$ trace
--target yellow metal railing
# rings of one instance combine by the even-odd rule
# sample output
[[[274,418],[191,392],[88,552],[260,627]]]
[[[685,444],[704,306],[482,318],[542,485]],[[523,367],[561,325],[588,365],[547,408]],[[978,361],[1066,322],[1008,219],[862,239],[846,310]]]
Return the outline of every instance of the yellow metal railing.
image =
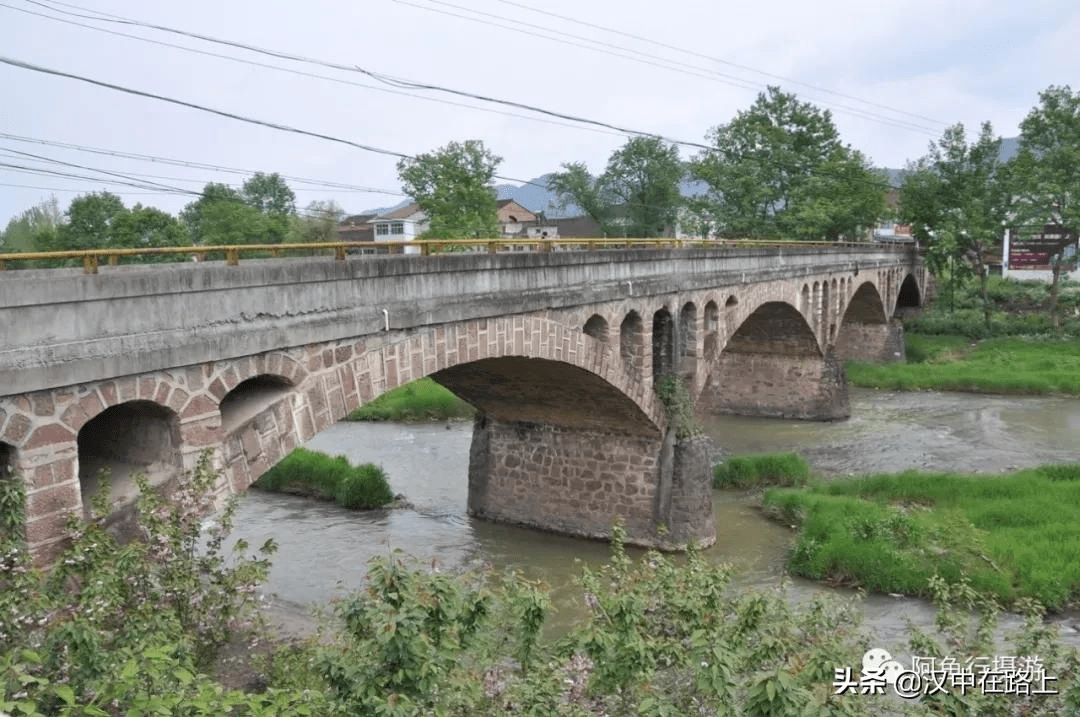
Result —
[[[81,259],[85,274],[96,274],[103,259],[111,266],[117,265],[121,257],[176,255],[186,255],[198,261],[212,254],[224,255],[226,265],[238,265],[242,254],[254,254],[278,256],[285,252],[332,252],[337,260],[344,260],[349,252],[369,250],[404,252],[406,247],[416,248],[421,256],[464,251],[494,253],[526,249],[531,251],[548,252],[555,250],[594,250],[606,248],[648,247],[659,248],[780,247],[798,248],[815,247],[883,247],[883,243],[869,243],[749,239],[720,239],[714,240],[659,238],[583,238],[550,239],[501,238],[496,239],[446,240],[419,240],[391,242],[341,242],[196,246],[144,248],[124,248],[88,249],[47,252],[0,253],[0,271],[7,269],[10,262]]]

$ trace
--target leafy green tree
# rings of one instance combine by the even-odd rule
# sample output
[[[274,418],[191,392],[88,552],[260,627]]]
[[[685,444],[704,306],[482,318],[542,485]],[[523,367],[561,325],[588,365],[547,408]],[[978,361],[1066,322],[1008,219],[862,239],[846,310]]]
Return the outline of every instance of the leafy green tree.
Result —
[[[289,232],[290,218],[296,216],[295,195],[281,176],[277,173],[267,174],[259,172],[243,183],[240,193],[246,203],[260,213],[264,218],[262,225],[263,236],[261,241],[267,243],[280,243],[285,241]]]
[[[1018,225],[1039,229],[1046,225],[1054,225],[1074,234],[1080,233],[1080,92],[1073,92],[1069,86],[1052,86],[1040,93],[1040,104],[1031,110],[1021,124],[1020,148],[1010,167],[1013,179],[1014,205]],[[1048,311],[1053,321],[1057,323],[1056,309],[1065,248],[1063,243],[1061,249],[1052,257],[1051,266],[1053,275]]]
[[[80,196],[73,200],[67,209],[67,222],[59,227],[50,246],[41,248],[48,250],[101,249],[110,246],[113,227],[118,218],[127,211],[121,199],[117,196],[108,192],[100,192]]]
[[[563,163],[563,171],[548,176],[548,187],[556,193],[563,208],[574,204],[600,225],[605,233],[639,237],[654,237],[662,234],[667,227],[674,225],[683,202],[679,184],[686,172],[675,145],[668,146],[657,137],[635,137],[613,152],[604,173],[595,179],[589,174],[584,163]]]
[[[496,169],[503,160],[486,149],[481,140],[468,140],[463,143],[453,142],[435,151],[399,161],[397,168],[405,193],[416,201],[428,216],[430,224],[426,235],[439,238],[497,237],[500,232],[498,223],[496,198],[492,183]]]
[[[135,207],[117,216],[111,229],[110,246],[122,248],[136,248],[140,249],[190,245],[190,237],[178,219],[170,214],[154,207],[145,207],[138,203]],[[141,262],[177,261],[186,259],[186,255],[148,255],[137,259]]]
[[[916,237],[925,242],[927,255],[932,267],[940,271],[948,264],[952,283],[968,266],[980,280],[980,291],[986,322],[990,321],[990,305],[986,290],[988,274],[984,256],[997,242],[1009,212],[1009,182],[999,158],[1001,139],[994,136],[991,124],[987,122],[982,125],[978,138],[968,145],[963,124],[956,124],[946,129],[941,139],[930,145],[929,153],[913,166],[901,189],[901,216],[912,224]]]
[[[5,229],[0,235],[0,252],[17,252],[32,251],[40,247],[55,244],[55,233],[62,222],[63,214],[55,195],[12,218]]]
[[[187,226],[193,245],[229,245],[253,243],[264,243],[267,235],[262,215],[259,210],[247,203],[240,193],[224,184],[207,183],[199,199],[187,205],[181,213],[181,221]]]
[[[589,173],[585,164],[580,162],[562,164],[563,171],[549,175],[546,186],[556,194],[559,200],[560,208],[565,209],[570,206],[578,207],[601,226],[606,233],[610,233],[611,221],[616,200],[610,189],[601,177],[594,178]]]
[[[675,224],[682,199],[679,184],[686,172],[675,145],[666,145],[661,139],[654,137],[634,137],[611,155],[602,181],[624,206],[627,220],[626,233],[636,237],[653,237],[662,235],[666,228]]]
[[[867,198],[872,191],[883,195],[887,187],[869,168],[864,156],[842,144],[830,113],[770,86],[747,111],[741,111],[730,123],[713,128],[708,137],[713,146],[691,160],[691,177],[706,183],[709,188],[701,207],[707,214],[707,221],[725,234],[760,236],[791,236],[805,238],[837,238],[841,230],[853,232],[876,222],[882,205]],[[862,198],[851,203],[848,197],[857,194]]]

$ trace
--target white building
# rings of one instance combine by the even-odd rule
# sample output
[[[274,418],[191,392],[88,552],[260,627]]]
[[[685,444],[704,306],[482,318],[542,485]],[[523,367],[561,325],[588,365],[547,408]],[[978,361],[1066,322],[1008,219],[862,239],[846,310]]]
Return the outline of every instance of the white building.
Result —
[[[429,222],[426,213],[422,211],[417,203],[413,202],[404,207],[375,217],[371,222],[373,228],[375,244],[390,242],[410,242],[429,228]],[[404,253],[420,253],[419,247],[411,247],[405,246]]]

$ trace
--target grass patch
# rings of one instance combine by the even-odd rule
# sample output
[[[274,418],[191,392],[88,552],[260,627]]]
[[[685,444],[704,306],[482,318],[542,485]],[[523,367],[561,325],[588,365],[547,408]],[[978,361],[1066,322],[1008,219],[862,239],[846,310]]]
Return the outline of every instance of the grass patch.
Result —
[[[848,378],[854,385],[891,390],[940,390],[988,393],[1041,395],[1052,394],[1080,395],[1080,340],[1045,340],[1039,341],[1016,338],[989,339],[975,343],[962,336],[926,336],[912,335],[907,338],[908,362],[889,364],[850,362],[847,367]]]
[[[476,409],[430,378],[425,377],[401,386],[382,395],[355,410],[347,416],[346,420],[355,421],[394,421],[405,422],[438,421],[461,419],[471,419],[475,414]]]
[[[770,486],[800,486],[806,484],[810,476],[810,467],[802,457],[793,453],[781,454],[751,454],[729,457],[722,463],[714,467],[713,484],[715,488],[740,488],[749,489]]]
[[[340,505],[348,509],[376,508],[389,503],[395,498],[382,467],[369,463],[353,467],[343,455],[335,457],[303,448],[297,448],[257,480],[254,485],[263,490],[296,494],[336,501]]]
[[[1054,612],[1077,604],[1080,597],[1080,464],[1042,467],[993,476],[909,472],[830,481],[799,489],[772,489],[763,496],[767,511],[787,523],[801,527],[788,564],[792,572],[809,578],[862,586],[869,590],[929,597],[928,582],[935,574],[951,584],[967,579],[973,588],[1011,606],[1019,598],[1034,598]]]

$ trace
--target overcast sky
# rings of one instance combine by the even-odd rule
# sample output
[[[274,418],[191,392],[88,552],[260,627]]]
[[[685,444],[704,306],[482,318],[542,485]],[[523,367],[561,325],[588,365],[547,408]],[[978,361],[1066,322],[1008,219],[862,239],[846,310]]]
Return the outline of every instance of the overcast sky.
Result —
[[[947,125],[962,121],[972,133],[988,119],[998,134],[1011,137],[1047,85],[1080,84],[1080,3],[1071,0],[899,0],[889,3],[843,0],[750,2],[598,0],[305,0],[189,0],[167,3],[130,0],[72,0],[73,4],[0,0],[0,57],[406,155],[429,151],[451,141],[478,138],[503,159],[500,176],[529,180],[571,161],[584,161],[596,173],[627,136],[437,92],[395,89],[362,74],[282,59],[136,25],[100,22],[75,15],[109,15],[428,84],[519,102],[688,142],[704,142],[708,128],[728,122],[771,83],[831,111],[843,139],[882,166],[897,167],[922,155]],[[106,189],[122,196],[128,207],[138,202],[177,212],[194,197],[109,184],[99,173],[14,154],[14,150],[197,192],[210,180],[236,185],[257,171],[400,193],[395,158],[334,141],[274,129],[7,64],[0,65],[0,164],[99,177],[79,180],[0,167],[0,229],[14,215],[55,193],[64,208],[77,194]],[[399,196],[291,182],[301,208],[313,200],[335,199],[350,213],[399,202]],[[17,140],[13,137],[239,169],[241,174],[130,159]],[[167,43],[227,57],[216,57],[154,43]],[[683,146],[684,159],[697,151]]]

